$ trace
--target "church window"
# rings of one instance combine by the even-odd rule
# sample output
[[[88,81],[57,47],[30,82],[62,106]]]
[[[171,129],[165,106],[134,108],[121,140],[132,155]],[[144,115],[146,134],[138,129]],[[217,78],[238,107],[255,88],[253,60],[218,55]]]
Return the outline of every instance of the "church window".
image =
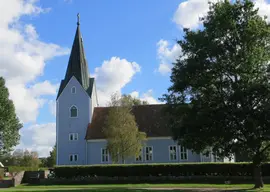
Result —
[[[74,161],[77,161],[78,159],[78,155],[74,155]]]
[[[149,146],[145,147],[145,160],[148,161],[152,161],[153,159],[153,147]]]
[[[187,149],[185,147],[181,146],[180,147],[180,159],[183,160],[187,160]]]
[[[70,133],[69,135],[69,139],[70,141],[74,141],[78,140],[78,133]]]
[[[73,139],[73,133],[70,133],[69,136],[69,140],[72,141]]]
[[[104,162],[108,162],[109,160],[109,154],[107,149],[102,149],[101,152],[102,153],[101,156],[102,154],[101,161]]]
[[[78,140],[78,133],[74,133],[74,140]]]
[[[140,149],[140,153],[139,154],[135,159],[137,162],[141,162],[142,160],[142,149]]]
[[[76,93],[76,87],[73,86],[71,89],[71,93],[74,94]]]
[[[177,159],[177,153],[176,155],[177,150],[177,146],[175,145],[171,146],[169,146],[169,157],[170,161],[176,161]]]
[[[71,154],[69,157],[70,162],[74,162],[78,161],[78,155],[76,154]]]
[[[78,111],[76,106],[72,106],[70,109],[70,117],[77,117],[78,115]]]

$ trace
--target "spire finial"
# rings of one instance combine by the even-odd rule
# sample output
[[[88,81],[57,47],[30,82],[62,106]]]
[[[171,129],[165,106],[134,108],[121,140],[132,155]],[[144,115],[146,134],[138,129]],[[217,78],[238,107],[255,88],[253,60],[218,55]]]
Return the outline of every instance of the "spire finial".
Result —
[[[77,17],[77,25],[80,25],[80,14],[78,12]]]

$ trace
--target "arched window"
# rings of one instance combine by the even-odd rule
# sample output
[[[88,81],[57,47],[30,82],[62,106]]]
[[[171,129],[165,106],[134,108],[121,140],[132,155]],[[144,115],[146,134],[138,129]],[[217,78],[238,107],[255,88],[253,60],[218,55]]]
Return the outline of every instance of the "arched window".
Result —
[[[76,93],[76,87],[73,86],[71,89],[71,93],[74,94]]]
[[[72,106],[70,109],[70,117],[77,117],[78,115],[78,111],[76,106]]]

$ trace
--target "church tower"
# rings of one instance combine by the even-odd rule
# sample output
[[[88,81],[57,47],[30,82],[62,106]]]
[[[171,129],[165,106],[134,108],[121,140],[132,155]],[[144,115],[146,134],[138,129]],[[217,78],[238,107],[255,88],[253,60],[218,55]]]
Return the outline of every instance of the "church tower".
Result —
[[[56,101],[56,134],[57,156],[56,165],[87,165],[87,159],[86,153],[87,147],[87,143],[85,139],[88,124],[90,123],[94,107],[98,106],[98,102],[96,92],[95,79],[90,77],[88,69],[88,65],[86,60],[80,28],[79,13],[78,15],[77,28],[66,72],[65,77],[61,82]]]

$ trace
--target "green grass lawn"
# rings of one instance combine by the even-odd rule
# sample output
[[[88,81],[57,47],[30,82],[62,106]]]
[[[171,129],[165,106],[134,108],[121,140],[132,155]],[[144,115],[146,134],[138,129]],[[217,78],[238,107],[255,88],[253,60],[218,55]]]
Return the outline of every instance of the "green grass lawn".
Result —
[[[254,186],[249,184],[235,185],[224,185],[202,184],[131,184],[129,185],[64,185],[42,186],[32,186],[22,185],[18,186],[18,187],[0,190],[0,192],[11,191],[15,191],[13,192],[20,191],[45,192],[49,191],[51,192],[55,191],[66,192],[78,192],[83,191],[83,192],[87,191],[92,192],[146,192],[157,191],[149,188],[181,188],[183,189],[176,189],[172,192],[188,192],[203,191],[199,189],[207,189],[212,188],[219,189],[219,191],[244,191],[242,192],[249,191],[256,191],[254,190],[249,190]],[[270,185],[265,185],[264,191],[270,191]],[[160,189],[159,191],[165,191],[164,189]],[[194,188],[192,189],[184,189],[186,188]],[[211,190],[206,190],[209,191]]]

